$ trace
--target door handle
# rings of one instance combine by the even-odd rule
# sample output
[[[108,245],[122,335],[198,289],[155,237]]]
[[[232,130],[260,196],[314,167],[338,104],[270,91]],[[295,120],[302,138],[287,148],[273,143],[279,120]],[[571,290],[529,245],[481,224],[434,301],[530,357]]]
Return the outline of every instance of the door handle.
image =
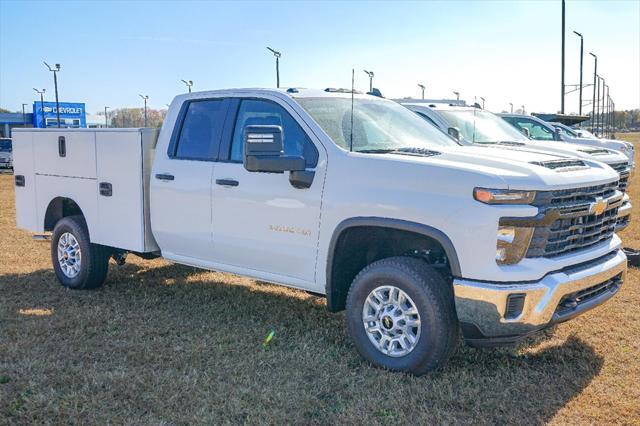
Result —
[[[166,174],[167,173],[163,174],[157,174],[156,173],[155,178],[159,180],[172,181],[174,180],[174,176],[170,174]]]
[[[239,183],[237,180],[231,179],[216,179],[216,184],[218,185],[230,187],[235,187],[239,185]]]

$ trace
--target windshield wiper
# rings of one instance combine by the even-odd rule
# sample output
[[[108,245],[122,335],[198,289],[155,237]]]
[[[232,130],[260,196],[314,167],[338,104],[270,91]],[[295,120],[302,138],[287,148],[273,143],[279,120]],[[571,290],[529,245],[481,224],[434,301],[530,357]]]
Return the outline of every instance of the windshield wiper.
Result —
[[[512,141],[501,141],[497,143],[501,145],[521,146],[525,146],[526,144],[522,142]]]
[[[384,149],[369,149],[357,150],[354,152],[363,153],[374,153],[381,154],[390,153],[395,151],[398,149],[392,149],[386,148]]]
[[[368,153],[385,154],[389,153],[409,155],[424,156],[429,156],[438,155],[441,153],[427,148],[415,147],[400,147],[402,148],[386,149],[371,149],[361,150],[355,151],[361,153]]]

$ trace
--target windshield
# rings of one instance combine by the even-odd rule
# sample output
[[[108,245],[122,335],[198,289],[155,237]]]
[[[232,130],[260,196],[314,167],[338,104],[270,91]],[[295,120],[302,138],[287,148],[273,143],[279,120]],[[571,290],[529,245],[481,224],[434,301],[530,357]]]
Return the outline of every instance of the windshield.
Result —
[[[12,147],[11,140],[0,140],[0,152],[12,152]]]
[[[561,123],[551,123],[562,133],[568,134],[568,135],[573,137],[577,137],[578,135],[574,130],[567,126]]]
[[[489,112],[475,109],[477,110],[442,110],[438,111],[448,122],[450,127],[455,127],[459,129],[463,138],[469,142],[476,143],[519,142],[526,142],[530,140],[527,137],[501,118]]]
[[[580,129],[578,132],[579,136],[583,138],[597,139],[597,137],[592,133],[584,129]]]
[[[351,140],[353,144],[353,151],[391,151],[403,148],[434,148],[440,146],[457,146],[456,142],[406,108],[394,102],[380,99],[369,99],[355,98],[353,104],[353,126],[352,123],[351,109],[352,102],[351,98],[318,97],[320,98],[297,98],[296,100],[332,139],[334,143],[349,151]]]

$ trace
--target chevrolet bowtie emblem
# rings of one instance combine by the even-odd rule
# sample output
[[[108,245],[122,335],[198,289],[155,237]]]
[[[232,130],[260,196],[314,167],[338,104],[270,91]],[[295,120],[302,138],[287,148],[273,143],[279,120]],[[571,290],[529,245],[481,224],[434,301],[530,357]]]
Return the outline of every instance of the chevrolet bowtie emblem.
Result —
[[[600,197],[597,197],[595,202],[591,203],[590,206],[590,212],[591,214],[600,215],[604,212],[608,205],[608,201]]]

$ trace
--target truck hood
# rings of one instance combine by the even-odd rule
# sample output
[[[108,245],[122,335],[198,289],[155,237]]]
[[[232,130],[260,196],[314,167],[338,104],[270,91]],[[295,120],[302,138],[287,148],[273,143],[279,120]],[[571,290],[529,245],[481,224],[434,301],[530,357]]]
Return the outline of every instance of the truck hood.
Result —
[[[415,163],[456,170],[461,173],[468,174],[482,175],[482,181],[495,182],[494,189],[524,189],[541,190],[558,189],[597,185],[618,180],[618,174],[608,166],[598,161],[548,153],[537,150],[521,149],[516,150],[497,147],[473,146],[458,146],[456,147],[439,147],[433,150],[439,152],[434,155],[420,155],[400,153],[375,154],[393,161]]]
[[[554,154],[564,156],[577,157],[582,159],[599,161],[608,164],[614,164],[628,161],[628,157],[617,151],[611,150],[604,147],[590,146],[580,146],[576,144],[561,142],[531,141],[533,142],[502,142],[491,147],[517,150],[521,151],[523,150]]]
[[[611,150],[615,150],[620,152],[627,157],[630,164],[634,165],[635,163],[633,145],[630,146],[627,142],[615,140],[607,139],[579,138],[573,138],[563,137],[563,141],[573,144],[585,145],[611,149]]]

